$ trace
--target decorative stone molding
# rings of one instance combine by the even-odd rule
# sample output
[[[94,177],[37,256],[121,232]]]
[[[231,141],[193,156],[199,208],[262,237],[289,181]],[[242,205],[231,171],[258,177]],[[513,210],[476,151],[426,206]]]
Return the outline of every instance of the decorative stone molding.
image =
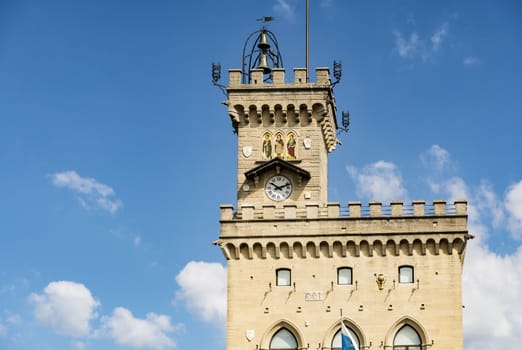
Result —
[[[313,258],[354,257],[364,256],[368,257],[381,256],[446,255],[463,254],[466,246],[466,241],[460,237],[440,238],[434,235],[423,240],[418,239],[390,238],[384,241],[382,237],[363,239],[358,238],[354,239],[343,237],[337,237],[326,240],[306,240],[298,239],[294,240],[290,237],[282,238],[277,240],[251,239],[246,242],[241,240],[227,241],[226,245],[222,239],[215,243],[220,246],[227,260],[248,259],[274,259]]]
[[[306,82],[306,68],[294,68],[294,83],[285,83],[285,72],[284,68],[274,69],[273,83],[263,82],[263,71],[256,69],[252,71],[250,84],[241,84],[241,70],[229,70],[229,80],[228,95],[229,99],[226,103],[233,127],[236,131],[240,128],[249,125],[262,125],[266,127],[274,125],[290,127],[294,125],[306,126],[316,121],[320,126],[328,153],[333,151],[338,143],[336,135],[337,124],[336,117],[336,109],[331,88],[331,82],[328,68],[316,68],[316,74],[317,82]],[[295,95],[295,101],[288,103],[287,93]],[[271,93],[271,99],[266,99],[267,92]]]

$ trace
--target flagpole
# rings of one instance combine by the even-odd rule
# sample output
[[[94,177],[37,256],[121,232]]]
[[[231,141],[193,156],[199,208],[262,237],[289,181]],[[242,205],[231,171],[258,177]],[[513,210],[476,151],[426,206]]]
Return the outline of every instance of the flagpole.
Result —
[[[308,44],[308,0],[306,0],[306,82],[308,83]]]

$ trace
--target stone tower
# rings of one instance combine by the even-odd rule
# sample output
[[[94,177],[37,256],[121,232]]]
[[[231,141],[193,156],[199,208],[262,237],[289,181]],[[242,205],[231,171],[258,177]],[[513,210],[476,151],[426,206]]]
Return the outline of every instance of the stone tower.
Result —
[[[307,82],[305,69],[293,69],[293,82],[286,82],[284,68],[271,69],[272,80],[267,84],[264,69],[252,69],[247,83],[242,79],[244,74],[241,70],[230,70],[226,105],[237,136],[237,205],[221,205],[220,238],[214,243],[220,246],[227,261],[228,277],[227,350],[310,349],[340,349],[340,321],[345,323],[360,349],[433,350],[463,350],[461,284],[461,274],[467,239],[467,202],[461,199],[450,204],[442,200],[427,204],[423,201],[414,201],[410,206],[394,200],[388,207],[374,200],[364,207],[360,202],[349,202],[345,205],[327,200],[328,184],[328,155],[337,145],[336,107],[328,68],[317,68],[315,82]]]

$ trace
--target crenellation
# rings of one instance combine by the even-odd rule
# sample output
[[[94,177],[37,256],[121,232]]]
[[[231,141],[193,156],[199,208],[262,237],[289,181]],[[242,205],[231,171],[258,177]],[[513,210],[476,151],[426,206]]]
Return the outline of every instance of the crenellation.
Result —
[[[227,72],[229,72],[229,86],[232,87],[236,86],[241,85],[242,72],[241,69],[231,69]]]
[[[275,68],[272,70],[273,78],[273,84],[276,85],[281,85],[285,83],[285,69],[283,68]]]
[[[348,215],[355,218],[357,217],[361,217],[361,202],[356,201],[352,201],[348,203]]]
[[[403,214],[403,202],[401,201],[391,201],[390,205],[391,209],[391,215],[394,216],[402,216]]]
[[[370,201],[369,204],[369,208],[370,216],[374,217],[378,217],[382,215],[382,203],[378,201]]]
[[[294,84],[303,84],[307,83],[306,74],[306,69],[304,68],[294,68]]]
[[[423,216],[425,213],[425,201],[421,200],[416,200],[412,202],[413,206],[413,215],[416,216]]]
[[[327,203],[325,207],[321,207],[318,203],[305,202],[304,207],[300,207],[295,204],[284,204],[284,215],[276,211],[276,204],[272,204],[268,205],[264,204],[259,208],[254,208],[254,204],[247,204],[243,203],[235,214],[231,219],[223,219],[224,216],[229,217],[232,205],[221,205],[222,216],[221,220],[234,220],[239,218],[237,216],[243,212],[241,216],[242,220],[252,220],[252,211],[257,210],[260,212],[259,219],[293,219],[297,218],[314,219],[319,217],[332,219],[339,218],[363,218],[367,217],[376,218],[424,217],[453,216],[467,216],[467,200],[455,200],[452,204],[448,204],[443,200],[435,200],[432,204],[427,206],[424,201],[413,201],[411,206],[405,206],[402,201],[391,201],[389,206],[383,206],[381,201],[370,201],[368,206],[362,207],[361,202],[355,201],[349,202],[347,207],[341,207],[339,203]],[[436,226],[437,221],[431,223]],[[248,213],[245,217],[245,209]]]
[[[251,72],[251,84],[255,85],[264,84],[264,74],[263,69],[253,69]]]
[[[229,69],[229,89],[240,87],[243,88],[261,85],[268,88],[272,87],[291,86],[324,86],[331,87],[330,71],[328,67],[318,67],[315,69],[316,77],[316,83],[307,81],[306,76],[306,68],[293,68],[293,82],[287,83],[285,81],[285,74],[286,72],[284,68],[276,68],[272,69],[272,82],[266,82],[264,78],[263,69],[253,69],[251,72],[251,79],[250,83],[242,83],[242,73],[240,69]]]

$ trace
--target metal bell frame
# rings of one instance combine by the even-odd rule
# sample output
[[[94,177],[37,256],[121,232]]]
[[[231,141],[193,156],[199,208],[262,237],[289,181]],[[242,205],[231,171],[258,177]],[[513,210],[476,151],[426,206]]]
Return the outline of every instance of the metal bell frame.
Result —
[[[283,68],[283,62],[279,47],[278,41],[273,33],[265,28],[263,28],[250,34],[246,40],[243,48],[242,65],[242,83],[247,84],[251,82],[251,70],[258,68],[263,68],[265,76],[264,81],[268,82],[272,81],[272,76],[271,72],[273,68]],[[248,54],[247,52],[248,47],[251,47],[251,48]],[[251,39],[257,34],[254,41]],[[270,42],[273,44],[274,49],[272,49]],[[249,42],[253,42],[253,43],[249,46]]]

